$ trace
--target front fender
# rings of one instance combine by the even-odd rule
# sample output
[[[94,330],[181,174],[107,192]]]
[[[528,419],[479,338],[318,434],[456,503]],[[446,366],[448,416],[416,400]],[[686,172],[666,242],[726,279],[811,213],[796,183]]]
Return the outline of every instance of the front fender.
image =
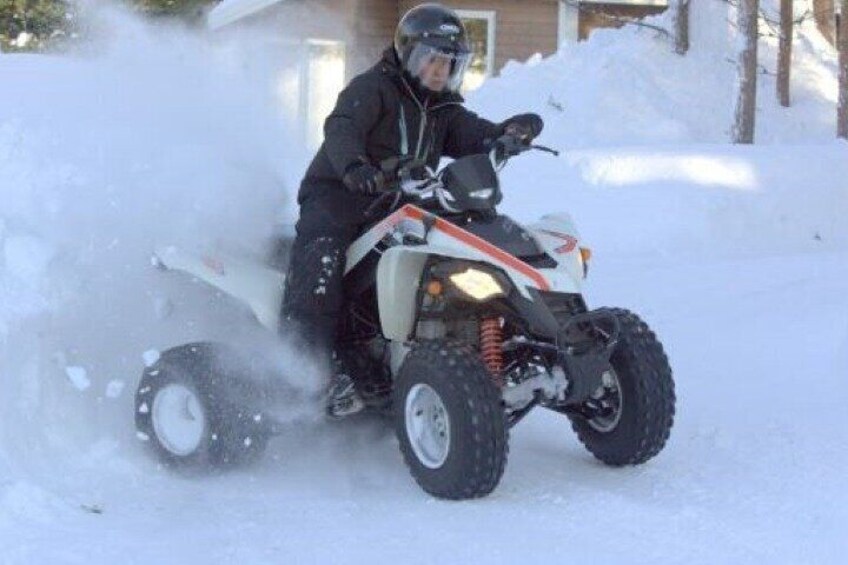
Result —
[[[379,315],[383,333],[388,340],[406,341],[412,332],[415,321],[417,304],[417,296],[424,267],[430,254],[417,252],[413,249],[397,247],[386,250],[381,256],[377,270],[377,291]]]
[[[477,261],[481,259],[472,253],[466,253],[463,249],[436,245],[420,245],[392,247],[383,252],[377,267],[377,287],[378,307],[383,334],[388,339],[406,341],[413,331],[417,312],[417,297],[422,278],[422,273],[429,257],[435,257]]]

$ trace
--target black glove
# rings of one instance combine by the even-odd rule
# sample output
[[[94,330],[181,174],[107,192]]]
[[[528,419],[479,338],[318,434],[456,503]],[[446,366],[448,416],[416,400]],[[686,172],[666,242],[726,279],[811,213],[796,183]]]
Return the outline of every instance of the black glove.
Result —
[[[529,149],[529,143],[523,141],[514,135],[505,134],[495,140],[492,146],[494,148],[496,161],[500,163]]]
[[[382,171],[369,163],[357,163],[348,168],[343,178],[343,183],[350,191],[362,194],[373,195],[380,193],[383,189],[385,184],[385,178]]]
[[[542,132],[544,125],[542,118],[538,115],[534,113],[518,114],[510,118],[504,122],[504,134],[514,137],[523,142],[528,144]]]

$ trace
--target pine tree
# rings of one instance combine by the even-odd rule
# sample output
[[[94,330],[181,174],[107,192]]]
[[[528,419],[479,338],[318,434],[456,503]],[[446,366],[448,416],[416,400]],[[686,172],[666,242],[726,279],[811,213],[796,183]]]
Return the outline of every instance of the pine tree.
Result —
[[[217,0],[131,0],[138,10],[150,16],[157,17],[176,17],[191,22],[201,21],[206,7],[217,2]]]
[[[0,0],[0,45],[5,50],[40,50],[45,48],[51,39],[66,35],[74,24],[73,17],[73,7],[68,0]],[[24,41],[20,34],[27,34],[29,41]]]

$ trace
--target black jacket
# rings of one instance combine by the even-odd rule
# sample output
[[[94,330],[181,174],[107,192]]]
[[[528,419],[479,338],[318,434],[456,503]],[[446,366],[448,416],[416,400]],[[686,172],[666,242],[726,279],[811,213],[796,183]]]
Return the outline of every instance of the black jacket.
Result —
[[[369,162],[377,167],[384,159],[404,155],[413,155],[426,160],[430,168],[436,168],[442,155],[455,158],[486,151],[490,142],[502,134],[504,127],[479,117],[462,106],[463,98],[454,92],[428,96],[405,81],[393,49],[385,50],[382,60],[369,70],[355,77],[340,94],[334,109],[324,124],[325,139],[302,181],[298,199],[301,204],[309,195],[331,189],[346,190],[341,180],[348,169],[357,162]]]

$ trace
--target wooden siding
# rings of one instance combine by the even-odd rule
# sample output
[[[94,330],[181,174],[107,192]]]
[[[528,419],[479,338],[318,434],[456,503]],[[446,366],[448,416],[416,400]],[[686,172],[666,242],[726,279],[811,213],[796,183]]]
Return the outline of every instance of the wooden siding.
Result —
[[[351,68],[354,72],[362,70],[374,64],[386,48],[392,44],[395,30],[399,19],[398,0],[346,0],[354,5],[351,13],[352,19],[351,25],[353,30],[355,39],[351,55]]]
[[[336,39],[346,43],[346,73],[349,78],[374,64],[384,49],[392,43],[394,31],[398,21],[407,10],[424,2],[417,0],[287,0],[247,18],[254,23],[278,20],[289,37]],[[558,0],[442,0],[445,5],[460,10],[495,11],[496,30],[495,51],[495,73],[510,59],[522,61],[536,53],[547,55],[555,52],[558,43],[559,13]],[[641,17],[661,12],[665,8],[602,3],[581,5],[579,25],[579,37],[584,40],[592,30],[602,27],[615,27],[618,23],[605,17],[604,13],[620,16]]]

